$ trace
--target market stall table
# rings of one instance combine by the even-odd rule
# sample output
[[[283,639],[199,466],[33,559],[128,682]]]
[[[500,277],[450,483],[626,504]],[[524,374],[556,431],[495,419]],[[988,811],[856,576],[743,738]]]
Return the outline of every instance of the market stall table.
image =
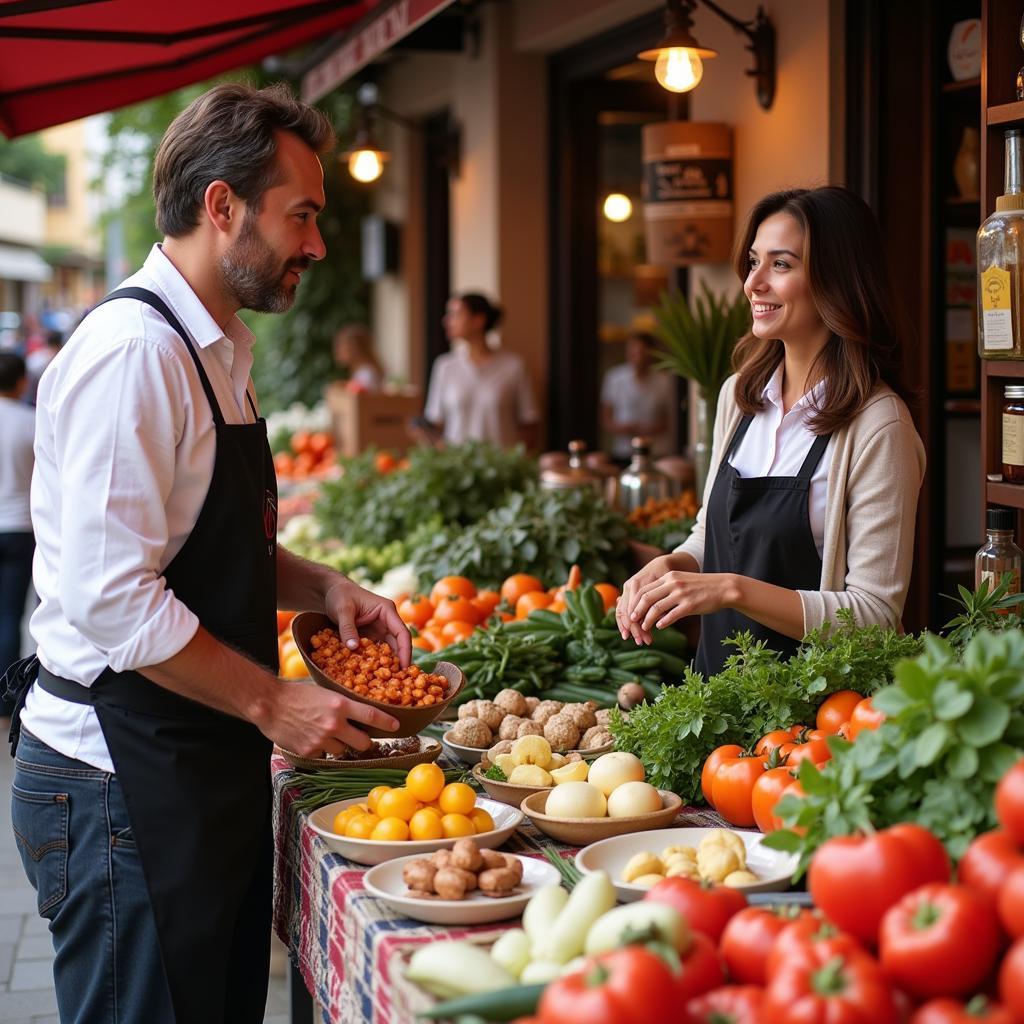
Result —
[[[404,963],[415,945],[433,940],[468,937],[487,943],[517,921],[475,927],[451,928],[424,924],[400,916],[362,887],[366,869],[331,851],[325,842],[308,826],[307,816],[292,809],[298,792],[291,783],[296,774],[281,756],[272,758],[275,842],[274,928],[289,949],[292,974],[292,1024],[309,1024],[314,1019],[306,991],[313,994],[325,1024],[410,1024],[432,1000],[403,976]],[[526,819],[503,850],[541,857],[545,846],[566,853],[575,851],[546,837]],[[722,824],[716,814],[705,810],[683,809],[674,825],[703,826]]]

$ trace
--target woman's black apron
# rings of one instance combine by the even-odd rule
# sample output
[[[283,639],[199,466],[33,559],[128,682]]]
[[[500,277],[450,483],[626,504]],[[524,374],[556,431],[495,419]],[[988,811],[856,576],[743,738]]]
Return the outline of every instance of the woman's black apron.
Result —
[[[123,793],[154,913],[176,1024],[262,1021],[265,1006],[271,921],[272,848],[269,761],[272,745],[255,726],[178,695],[132,671],[119,673],[107,668],[90,688],[55,677],[40,666],[39,684],[50,693],[95,707]],[[210,487],[193,531],[163,574],[169,590],[196,614],[205,630],[275,673],[278,667],[276,636],[276,481],[264,420],[238,425],[226,423],[209,380],[186,331],[159,297],[143,289],[124,287],[103,299],[133,298],[156,308],[186,344],[209,402],[215,424],[216,454]]]
[[[820,590],[822,560],[816,548],[809,519],[809,484],[830,440],[831,434],[816,437],[796,477],[742,478],[728,461],[747,433],[753,416],[747,415],[741,420],[721,461],[708,504],[705,523],[704,573],[734,573],[792,590]],[[735,650],[722,642],[737,631],[747,631],[787,657],[795,653],[800,642],[773,630],[730,608],[701,616],[701,638],[694,667],[707,678],[723,670],[725,658]]]

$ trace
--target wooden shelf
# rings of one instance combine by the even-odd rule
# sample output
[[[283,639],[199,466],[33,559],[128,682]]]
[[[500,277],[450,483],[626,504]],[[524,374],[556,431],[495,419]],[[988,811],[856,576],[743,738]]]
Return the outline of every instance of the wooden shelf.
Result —
[[[986,481],[986,497],[988,504],[994,504],[1024,510],[1024,485],[1012,484],[1002,482],[996,483]]]
[[[954,93],[974,89],[979,89],[981,81],[979,76],[968,79],[948,82],[941,84],[941,93]]]
[[[1001,104],[988,107],[986,111],[986,122],[988,126],[1002,126],[1011,127],[1018,124],[1024,124],[1024,101],[1016,101],[1011,103]]]
[[[1001,360],[981,359],[987,377],[999,377],[1024,378],[1024,360]]]
[[[981,403],[980,399],[972,398],[949,398],[944,401],[944,410],[947,415],[957,415],[961,416],[980,415],[981,411]]]

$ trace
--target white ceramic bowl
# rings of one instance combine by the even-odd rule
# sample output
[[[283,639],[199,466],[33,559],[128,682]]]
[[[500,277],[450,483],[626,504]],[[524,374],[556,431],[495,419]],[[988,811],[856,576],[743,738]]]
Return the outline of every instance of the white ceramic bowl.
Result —
[[[310,826],[327,844],[332,850],[357,863],[368,865],[376,865],[396,858],[427,855],[439,849],[452,847],[458,838],[430,840],[393,842],[348,838],[332,831],[333,821],[338,812],[366,800],[362,797],[333,802],[311,813],[308,820]],[[523,819],[523,812],[504,803],[477,797],[476,806],[486,810],[495,822],[495,830],[470,837],[482,848],[496,848],[508,839]]]
[[[621,872],[633,855],[646,851],[659,855],[664,848],[673,845],[681,845],[697,847],[703,837],[716,829],[712,828],[694,827],[665,829],[616,836],[593,843],[580,851],[575,858],[579,870],[585,874],[604,870],[611,878],[619,900],[627,902],[641,899],[650,888],[621,881]],[[755,885],[740,887],[739,891],[747,893],[784,891],[789,885],[798,860],[795,855],[773,850],[762,845],[763,836],[761,832],[730,829],[742,839],[747,849],[747,868],[761,880]]]
[[[556,884],[561,880],[558,871],[544,860],[531,857],[517,857],[523,863],[523,879],[513,894],[505,897],[493,898],[474,891],[462,900],[432,900],[409,897],[407,887],[402,878],[403,866],[416,857],[401,857],[380,864],[368,870],[364,876],[364,886],[368,892],[387,903],[395,911],[405,917],[429,923],[460,926],[488,923],[518,917],[537,890],[544,885]]]

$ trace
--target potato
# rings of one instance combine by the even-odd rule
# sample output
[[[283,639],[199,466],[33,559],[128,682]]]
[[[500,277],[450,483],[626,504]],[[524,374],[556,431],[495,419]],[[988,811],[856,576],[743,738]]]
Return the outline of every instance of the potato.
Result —
[[[698,849],[697,860],[697,866],[701,876],[710,881],[718,883],[734,871],[741,870],[742,866],[734,850],[726,846],[718,844],[710,844]]]
[[[632,856],[621,872],[621,879],[625,882],[632,882],[637,878],[647,874],[664,874],[664,864],[653,852],[643,851]]]
[[[732,872],[724,878],[722,884],[729,887],[741,888],[747,886],[756,884],[760,881],[757,876],[748,870],[738,870]]]
[[[699,844],[699,848],[719,844],[733,850],[739,862],[741,868],[746,866],[746,847],[741,837],[728,829],[717,829],[703,837]]]
[[[633,880],[633,884],[648,888],[652,887],[660,882],[664,880],[665,876],[661,874],[652,874],[644,874]]]

